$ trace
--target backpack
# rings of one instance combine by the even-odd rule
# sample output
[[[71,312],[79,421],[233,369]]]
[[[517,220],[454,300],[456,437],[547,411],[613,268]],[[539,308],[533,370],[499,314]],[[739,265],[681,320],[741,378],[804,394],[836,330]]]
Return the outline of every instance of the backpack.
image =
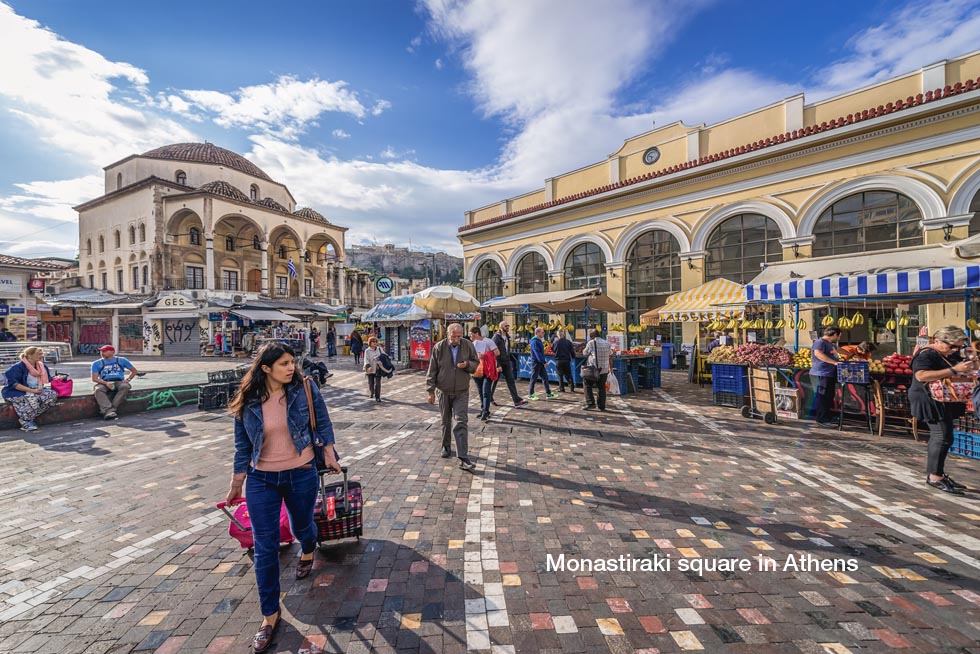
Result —
[[[381,351],[376,362],[377,368],[380,374],[387,378],[392,378],[394,374],[394,366],[388,355],[383,351]]]

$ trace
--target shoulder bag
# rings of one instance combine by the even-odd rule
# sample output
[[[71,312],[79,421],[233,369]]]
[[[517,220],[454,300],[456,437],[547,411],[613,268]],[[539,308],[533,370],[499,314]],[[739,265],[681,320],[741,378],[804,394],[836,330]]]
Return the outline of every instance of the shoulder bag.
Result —
[[[945,403],[955,402],[964,403],[971,399],[976,384],[974,379],[968,377],[958,376],[934,381],[928,384],[930,395],[934,401]],[[951,369],[953,366],[946,358],[939,355]]]
[[[324,458],[324,448],[326,444],[322,442],[318,433],[311,387],[312,377],[304,377],[303,384],[308,404],[308,409],[311,432],[311,439],[314,452],[314,468],[319,472],[327,470]]]
[[[580,375],[583,381],[598,382],[599,378],[599,370],[597,365],[595,364],[596,360],[595,351],[594,351],[588,355],[585,363],[579,368]]]

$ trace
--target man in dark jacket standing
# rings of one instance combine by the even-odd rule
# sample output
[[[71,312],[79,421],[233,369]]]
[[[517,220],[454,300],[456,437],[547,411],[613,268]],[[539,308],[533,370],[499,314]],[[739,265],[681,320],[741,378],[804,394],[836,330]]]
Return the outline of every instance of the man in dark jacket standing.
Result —
[[[511,353],[510,335],[509,331],[510,325],[505,321],[499,324],[499,328],[493,338],[499,352],[497,360],[501,370],[501,374],[493,383],[491,390],[491,400],[493,404],[498,405],[493,399],[497,384],[502,376],[505,381],[516,409],[527,404],[518,394],[515,381],[516,377],[515,365]]]
[[[451,434],[455,437],[457,453],[461,469],[468,471],[474,470],[476,466],[468,457],[468,399],[471,375],[476,371],[479,362],[475,348],[470,341],[463,339],[463,327],[455,322],[447,327],[447,338],[438,342],[432,349],[426,382],[429,404],[436,404],[437,390],[443,433],[442,458],[451,457]]]
[[[558,394],[552,392],[550,386],[546,366],[546,362],[544,344],[543,338],[544,334],[544,328],[537,327],[530,342],[530,349],[532,368],[528,399],[533,400],[538,400],[539,398],[534,392],[535,385],[538,378],[542,379],[544,384],[545,392],[547,398],[556,398]]]
[[[575,355],[573,343],[566,337],[566,331],[563,329],[559,331],[558,337],[552,345],[555,358],[557,373],[559,380],[559,392],[565,392],[565,380],[567,379],[570,389],[574,394],[575,386],[572,374],[572,361]]]

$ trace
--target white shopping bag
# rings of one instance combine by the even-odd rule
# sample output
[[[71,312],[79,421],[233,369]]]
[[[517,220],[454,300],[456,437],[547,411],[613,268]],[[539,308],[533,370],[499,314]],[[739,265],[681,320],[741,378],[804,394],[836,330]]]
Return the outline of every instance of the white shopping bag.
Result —
[[[610,373],[607,379],[606,385],[607,387],[607,394],[614,395],[620,395],[621,393],[618,381],[615,375]]]

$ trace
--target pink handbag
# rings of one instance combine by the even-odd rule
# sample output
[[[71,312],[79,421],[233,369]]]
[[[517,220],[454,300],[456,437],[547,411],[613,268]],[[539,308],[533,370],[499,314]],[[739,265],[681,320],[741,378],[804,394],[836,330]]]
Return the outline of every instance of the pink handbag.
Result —
[[[73,380],[69,378],[53,377],[50,381],[50,386],[56,393],[59,398],[71,397],[73,390]]]

